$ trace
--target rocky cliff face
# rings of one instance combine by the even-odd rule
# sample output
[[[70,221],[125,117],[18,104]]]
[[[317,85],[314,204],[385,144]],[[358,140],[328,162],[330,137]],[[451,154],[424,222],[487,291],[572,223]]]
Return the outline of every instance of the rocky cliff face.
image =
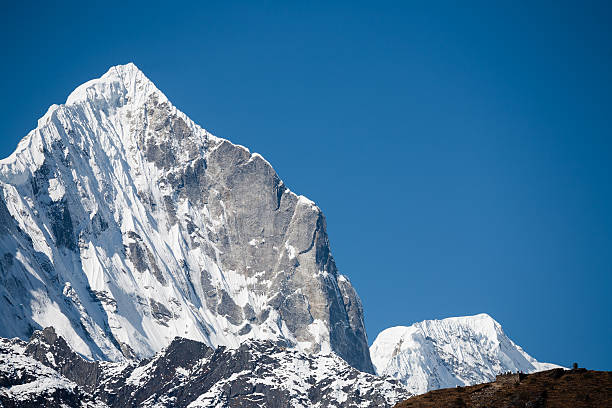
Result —
[[[175,108],[159,90],[132,64],[111,68],[105,75],[79,86],[62,105],[53,105],[10,157],[0,161],[0,311],[0,336],[26,338],[36,329],[53,325],[75,350],[88,357],[120,360],[126,357],[147,357],[167,346],[177,336],[197,340],[214,347],[222,345],[236,347],[247,339],[280,340],[307,352],[335,352],[355,368],[372,372],[360,301],[349,281],[338,272],[329,247],[324,215],[313,202],[288,190],[265,158],[208,133]]]
[[[474,316],[459,317],[440,320],[427,320],[408,327],[399,326],[387,329],[379,334],[370,348],[372,359],[378,374],[390,376],[399,380],[414,394],[421,394],[431,390],[477,384],[494,380],[497,374],[508,372],[522,372],[527,373],[560,367],[553,364],[538,362],[506,336],[500,324],[485,313]]]
[[[357,370],[336,355],[308,354],[272,341],[249,340],[233,350],[222,346],[214,350],[198,341],[176,338],[164,349],[149,359],[125,362],[87,361],[72,350],[62,337],[58,336],[51,327],[41,331],[36,331],[28,343],[18,340],[0,339],[0,405],[9,407],[158,407],[269,407],[387,407],[410,396],[398,381],[380,378]]]

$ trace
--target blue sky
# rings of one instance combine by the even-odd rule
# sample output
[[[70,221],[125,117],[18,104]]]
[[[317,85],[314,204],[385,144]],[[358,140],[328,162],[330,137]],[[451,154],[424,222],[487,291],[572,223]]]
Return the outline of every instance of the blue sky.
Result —
[[[112,65],[134,61],[178,107],[211,132],[266,156],[291,189],[316,201],[326,214],[332,249],[340,271],[349,276],[363,300],[370,343],[381,329],[422,320],[487,312],[500,322],[511,337],[538,360],[612,371],[612,182],[612,9],[607,2],[469,2],[462,8],[453,3],[367,2],[243,2],[105,2],[89,4],[67,1],[58,6],[46,2],[36,5],[5,4],[0,20],[2,110],[0,156],[6,157],[52,103],[62,103],[74,87],[105,72]]]

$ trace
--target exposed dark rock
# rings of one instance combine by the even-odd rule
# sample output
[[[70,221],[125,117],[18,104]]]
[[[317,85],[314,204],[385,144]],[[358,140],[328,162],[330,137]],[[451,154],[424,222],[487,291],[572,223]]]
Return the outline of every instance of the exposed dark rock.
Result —
[[[105,231],[109,228],[109,226],[107,222],[99,212],[96,212],[93,217],[91,222],[92,222],[93,231],[95,235],[99,235],[101,233]]]
[[[64,247],[73,251],[75,251],[77,247],[73,226],[72,218],[68,206],[64,200],[62,200],[52,205],[49,210],[49,217],[51,221],[51,228],[58,247]]]
[[[220,302],[217,308],[218,314],[226,317],[230,323],[235,325],[239,325],[243,319],[243,315],[242,310],[233,300],[225,290],[221,290]]]
[[[136,232],[131,231],[127,234],[130,241],[127,246],[127,253],[131,262],[141,274],[149,270],[162,285],[166,285],[167,283],[154,255],[144,242],[142,238]]]
[[[149,299],[151,310],[152,315],[159,323],[167,326],[168,321],[173,318],[172,314],[163,304],[156,301],[152,299]]]
[[[73,381],[85,390],[89,392],[93,392],[99,383],[101,376],[100,366],[98,362],[91,362],[84,359],[72,350],[63,338],[57,335],[55,331],[51,326],[41,331],[35,331],[25,350],[25,354],[54,369],[67,378]],[[49,353],[51,354],[52,358],[50,358]]]

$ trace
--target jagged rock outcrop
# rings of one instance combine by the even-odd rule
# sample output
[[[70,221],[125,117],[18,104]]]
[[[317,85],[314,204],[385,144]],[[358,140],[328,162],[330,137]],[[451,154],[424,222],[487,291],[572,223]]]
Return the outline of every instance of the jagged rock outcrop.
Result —
[[[164,349],[149,359],[125,362],[87,361],[72,350],[62,337],[58,336],[51,327],[36,332],[28,343],[18,340],[0,339],[0,381],[7,377],[7,366],[21,364],[24,360],[36,368],[28,378],[6,384],[5,388],[0,387],[0,402],[17,407],[36,406],[18,397],[18,391],[27,388],[30,401],[43,401],[46,407],[60,407],[65,401],[67,406],[78,406],[79,400],[84,406],[113,407],[173,407],[251,407],[255,406],[276,407],[388,407],[410,396],[398,381],[361,372],[350,366],[335,354],[309,354],[273,341],[250,340],[233,349],[222,346],[213,349],[200,342],[177,337]],[[51,377],[56,388],[54,399],[48,396],[49,391],[35,386]]]
[[[111,68],[105,75],[79,86],[62,105],[53,105],[9,158],[0,161],[0,311],[0,336],[27,338],[35,330],[52,325],[76,351],[88,357],[116,360],[154,355],[177,336],[197,340],[214,347],[221,345],[236,347],[247,339],[283,340],[293,347],[313,353],[333,351],[359,370],[372,372],[360,300],[348,280],[338,273],[329,245],[323,213],[313,202],[290,191],[263,157],[203,130],[175,107],[133,64]]]
[[[51,408],[55,407],[60,408],[72,407],[87,408],[107,408],[107,405],[97,400],[90,394],[84,391],[74,382],[63,376],[56,370],[57,366],[52,353],[40,357],[44,359],[45,365],[25,352],[26,348],[30,345],[18,339],[8,339],[0,338],[0,407],[7,408],[37,408],[42,407]]]

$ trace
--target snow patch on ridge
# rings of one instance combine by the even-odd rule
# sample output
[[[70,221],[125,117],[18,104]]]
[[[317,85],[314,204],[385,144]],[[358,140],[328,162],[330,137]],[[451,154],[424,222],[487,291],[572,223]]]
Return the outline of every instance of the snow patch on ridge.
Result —
[[[53,178],[49,180],[49,185],[48,192],[51,199],[53,202],[60,201],[64,196],[65,192],[65,188],[57,178]]]

